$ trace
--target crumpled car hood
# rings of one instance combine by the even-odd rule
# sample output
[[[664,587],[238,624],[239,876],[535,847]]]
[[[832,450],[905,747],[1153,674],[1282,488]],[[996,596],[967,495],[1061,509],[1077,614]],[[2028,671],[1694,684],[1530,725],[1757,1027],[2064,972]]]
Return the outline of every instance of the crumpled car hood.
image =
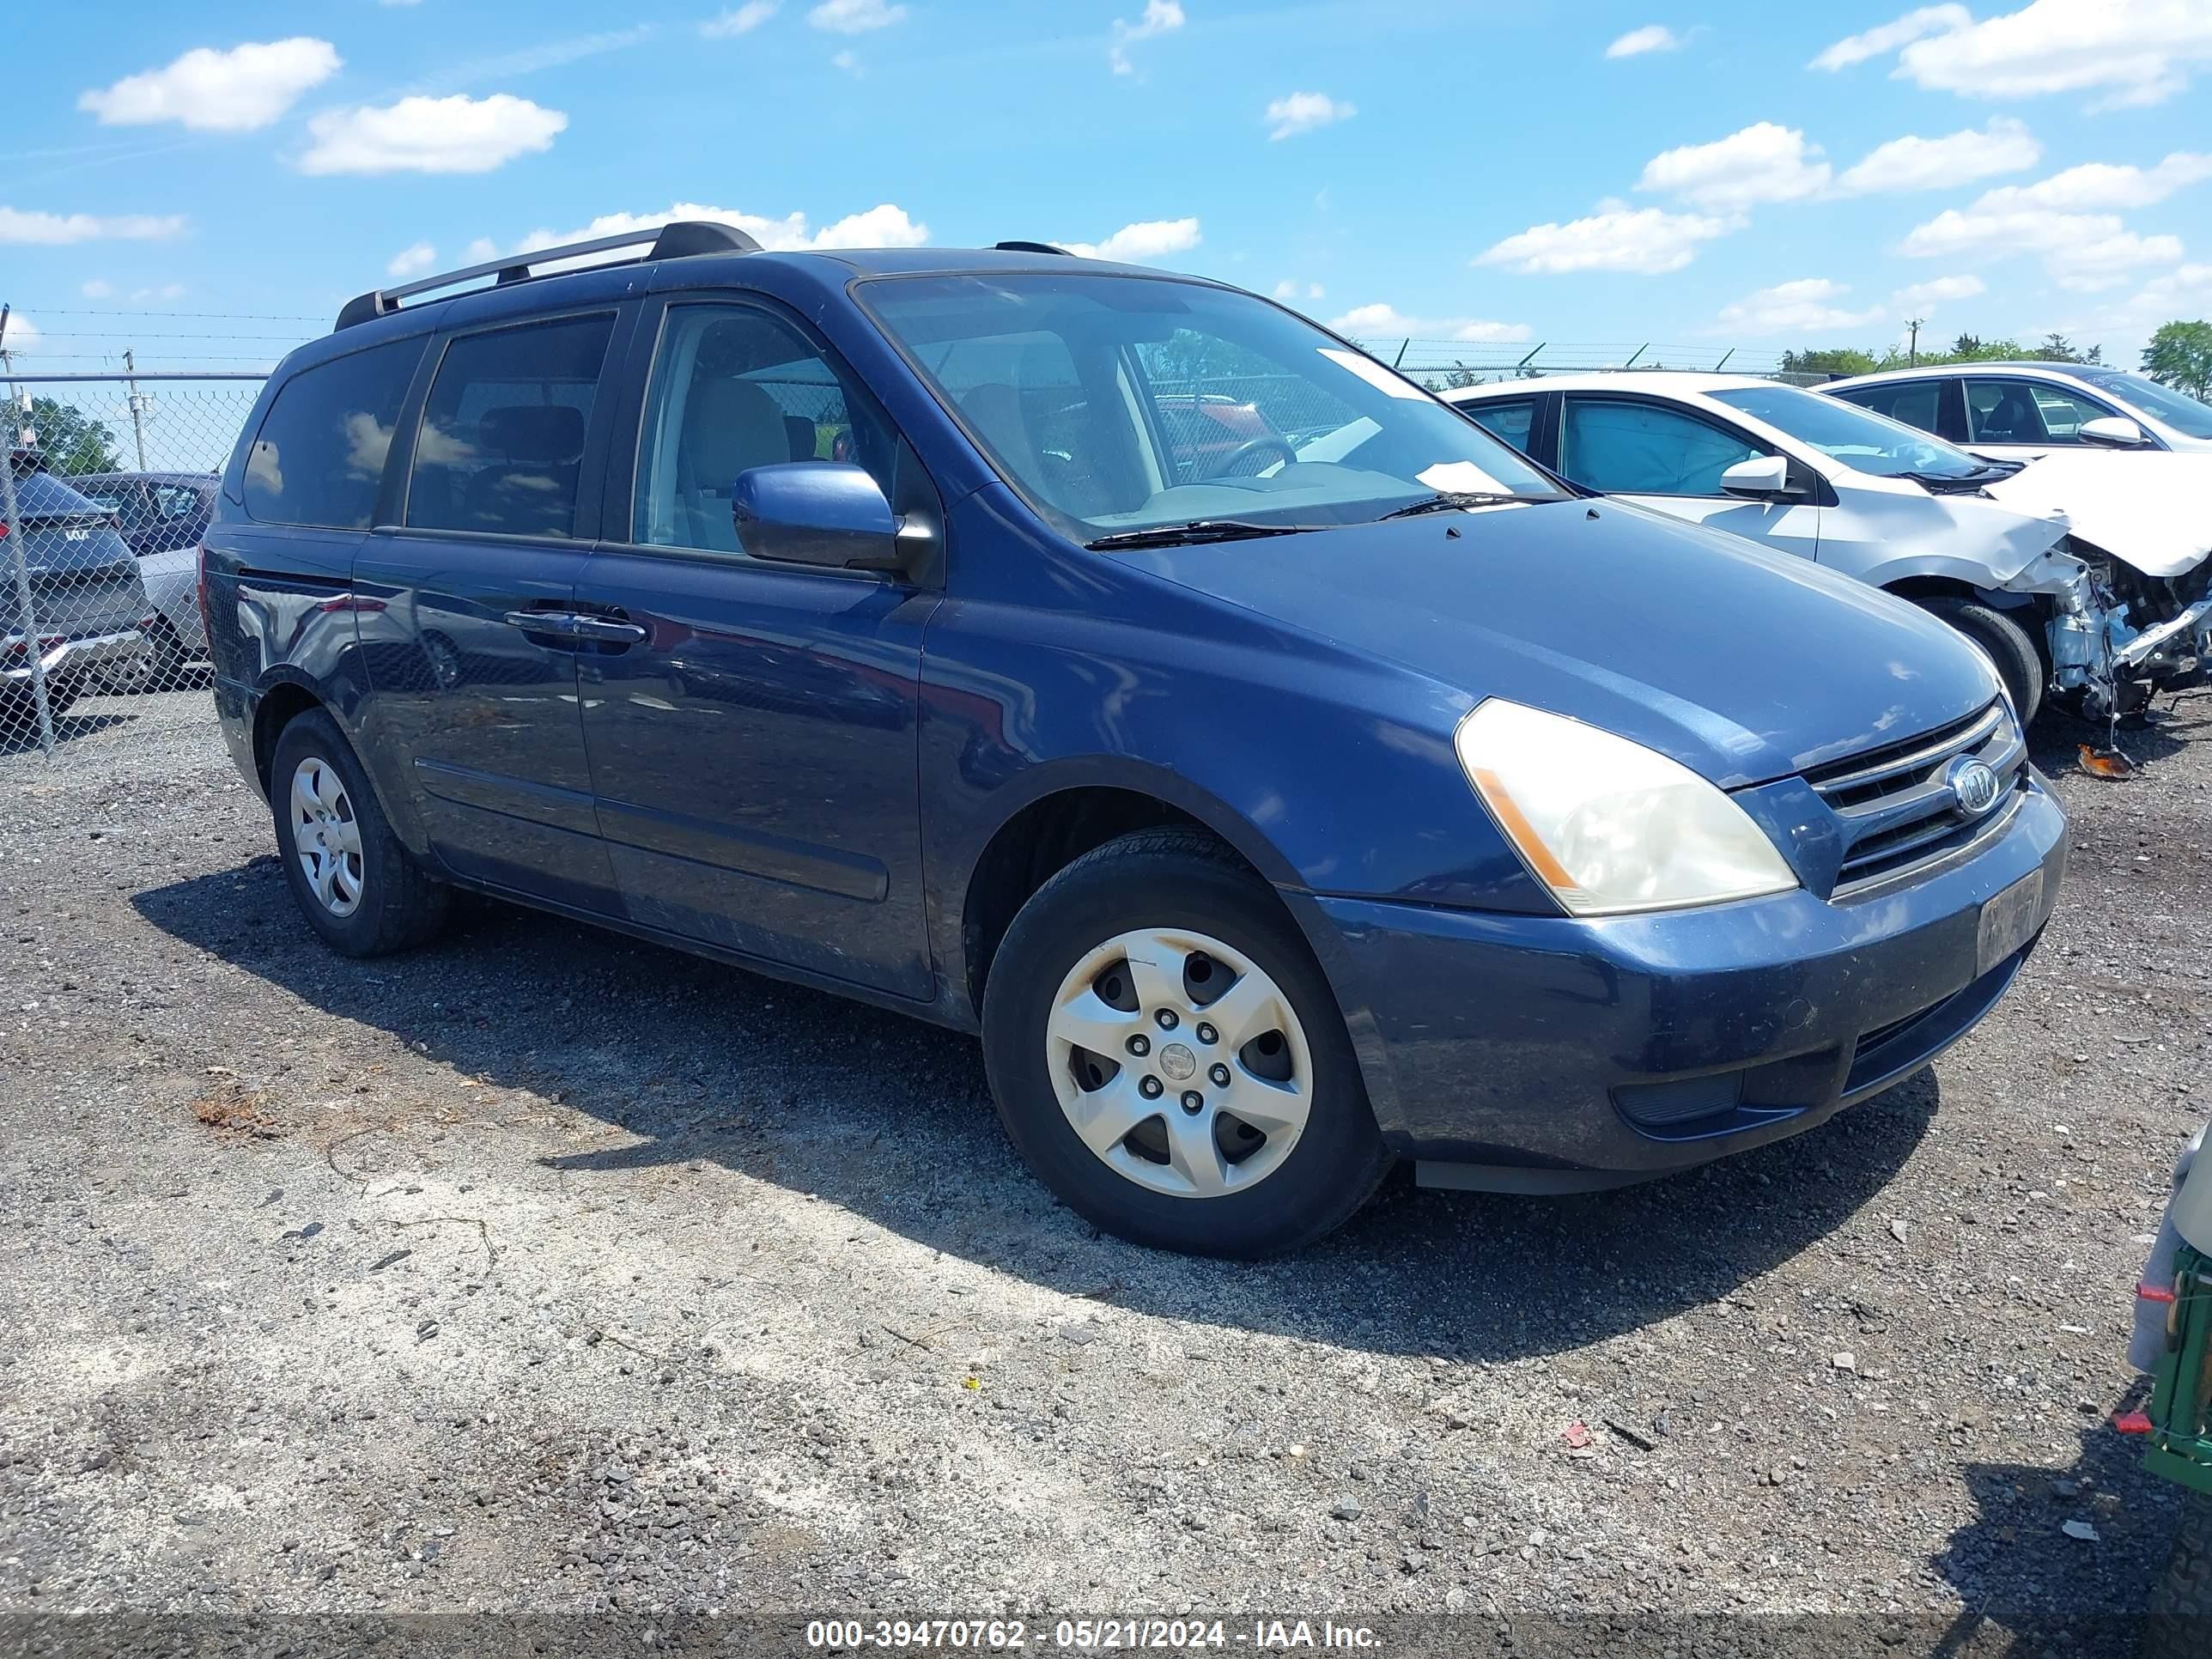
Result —
[[[2084,450],[2051,453],[2030,463],[2016,475],[1985,487],[1988,497],[2020,513],[2063,517],[2073,533],[2154,579],[2184,575],[2212,554],[2212,454],[2161,453],[2135,454]]]

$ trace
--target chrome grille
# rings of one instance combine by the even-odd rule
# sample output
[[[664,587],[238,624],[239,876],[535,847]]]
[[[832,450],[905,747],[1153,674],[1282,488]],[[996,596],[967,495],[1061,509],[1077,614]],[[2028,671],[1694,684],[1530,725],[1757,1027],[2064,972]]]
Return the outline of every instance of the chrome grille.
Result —
[[[1807,780],[1837,818],[1844,846],[1833,897],[1838,899],[1907,876],[1966,845],[2013,810],[2028,779],[2026,743],[2008,705],[2001,700],[1978,714],[1936,732],[1896,743],[1810,772]],[[1954,768],[1967,758],[1980,760],[1996,774],[1998,786],[1993,802],[1978,812],[1965,810],[1950,784]]]

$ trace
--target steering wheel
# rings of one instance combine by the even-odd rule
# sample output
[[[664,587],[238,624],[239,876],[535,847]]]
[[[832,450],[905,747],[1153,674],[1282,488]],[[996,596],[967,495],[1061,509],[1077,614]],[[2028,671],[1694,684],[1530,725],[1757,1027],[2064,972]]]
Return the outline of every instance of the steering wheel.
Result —
[[[1297,465],[1300,459],[1295,447],[1288,439],[1278,434],[1268,434],[1248,441],[1238,447],[1205,477],[1209,480],[1227,477],[1249,456],[1260,453],[1272,451],[1279,454],[1285,465]]]

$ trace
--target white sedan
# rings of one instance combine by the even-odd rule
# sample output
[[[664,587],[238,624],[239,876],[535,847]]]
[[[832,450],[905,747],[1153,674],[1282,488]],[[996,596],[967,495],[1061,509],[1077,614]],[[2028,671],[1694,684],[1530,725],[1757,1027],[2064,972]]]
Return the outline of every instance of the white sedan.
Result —
[[[2094,719],[2139,706],[2152,689],[2191,678],[2212,651],[2212,532],[2197,504],[2212,496],[2212,460],[2162,456],[2191,471],[2185,478],[2126,458],[2084,453],[2027,465],[1982,459],[1903,424],[1770,380],[1656,371],[1560,376],[1452,390],[1442,395],[1491,431],[1576,483],[1674,517],[1705,523],[1826,565],[1917,603],[1980,644],[2002,674],[2022,721],[2033,719],[2050,688]]]
[[[2141,374],[2097,365],[2034,362],[1990,362],[1911,368],[1833,381],[1817,389],[1995,459],[2025,460],[2082,447],[2146,452],[2212,453],[2212,407]]]

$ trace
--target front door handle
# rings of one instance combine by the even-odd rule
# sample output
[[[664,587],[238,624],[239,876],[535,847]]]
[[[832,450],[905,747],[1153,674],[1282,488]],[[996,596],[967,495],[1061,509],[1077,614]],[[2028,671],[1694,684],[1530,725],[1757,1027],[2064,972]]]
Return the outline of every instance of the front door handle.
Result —
[[[555,611],[516,611],[505,613],[503,618],[507,623],[526,632],[574,637],[579,633],[576,625],[580,619],[572,612]]]
[[[568,619],[571,625],[568,630],[576,637],[610,643],[633,644],[645,641],[650,636],[647,628],[633,622],[586,614],[577,614]]]

